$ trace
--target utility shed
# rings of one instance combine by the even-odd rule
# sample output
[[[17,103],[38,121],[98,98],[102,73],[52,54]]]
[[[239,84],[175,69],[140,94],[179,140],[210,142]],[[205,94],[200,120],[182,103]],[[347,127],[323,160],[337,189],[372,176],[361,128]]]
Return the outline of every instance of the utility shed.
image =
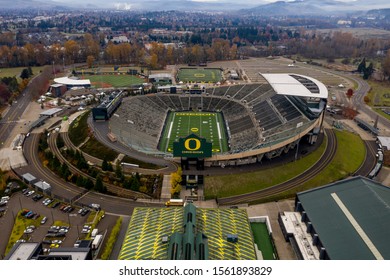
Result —
[[[344,180],[318,188],[296,194],[296,210],[300,212],[302,216],[302,222],[306,223],[310,229],[312,236],[318,235],[317,247],[320,249],[320,259],[347,260],[355,260],[390,259],[390,188],[364,177],[359,176]]]

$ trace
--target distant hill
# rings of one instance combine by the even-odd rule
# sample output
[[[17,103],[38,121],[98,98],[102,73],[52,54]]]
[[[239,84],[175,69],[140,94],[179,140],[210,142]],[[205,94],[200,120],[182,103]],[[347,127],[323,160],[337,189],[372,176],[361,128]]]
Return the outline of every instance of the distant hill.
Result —
[[[368,10],[367,7],[368,3],[363,1],[359,0],[352,2],[344,2],[332,0],[327,0],[323,1],[319,0],[298,0],[294,1],[279,1],[272,3],[257,6],[257,7],[249,9],[243,9],[239,11],[242,13],[251,13],[261,15],[286,16],[314,15],[338,15],[361,10]],[[385,4],[380,1],[382,6]],[[386,2],[389,7],[390,4]]]
[[[286,1],[280,1],[272,3],[258,6],[254,8],[250,9],[241,10],[242,13],[249,13],[261,15],[267,15],[272,16],[277,15],[281,16],[282,15],[299,15],[316,14],[320,14],[324,12],[319,6],[309,3],[302,1],[284,2]]]
[[[384,17],[388,19],[390,19],[390,8],[386,9],[381,9],[369,10],[367,13],[367,15],[378,17]]]
[[[0,0],[0,7],[5,10],[8,9],[67,9],[68,7],[64,5],[61,5],[57,2],[50,1],[50,0],[46,1],[26,0]]]

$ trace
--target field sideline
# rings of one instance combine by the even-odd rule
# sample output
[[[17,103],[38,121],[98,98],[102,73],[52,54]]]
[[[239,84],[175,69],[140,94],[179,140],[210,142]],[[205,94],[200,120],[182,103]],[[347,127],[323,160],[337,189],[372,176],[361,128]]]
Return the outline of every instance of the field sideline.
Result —
[[[212,143],[212,149],[213,153],[228,152],[228,147],[225,130],[225,126],[222,117],[220,113],[210,112],[170,112],[167,118],[165,129],[162,134],[162,138],[160,142],[160,150],[164,152],[172,152],[173,142],[178,141],[180,137],[181,139],[193,133],[206,139],[207,141]]]

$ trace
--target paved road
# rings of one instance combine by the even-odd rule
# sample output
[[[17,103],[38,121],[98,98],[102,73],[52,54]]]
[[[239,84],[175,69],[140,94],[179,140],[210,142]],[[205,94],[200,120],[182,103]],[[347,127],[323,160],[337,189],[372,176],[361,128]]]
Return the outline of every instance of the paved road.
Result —
[[[254,202],[267,197],[289,190],[293,189],[298,186],[313,178],[318,174],[331,162],[334,157],[337,150],[337,140],[335,135],[332,129],[325,129],[326,134],[328,140],[326,149],[324,153],[320,159],[310,168],[306,171],[292,179],[283,183],[257,191],[251,193],[235,196],[218,199],[218,205],[228,205],[246,203]]]
[[[7,141],[11,141],[14,139],[9,139],[10,134],[15,127],[22,124],[22,121],[20,121],[20,118],[27,107],[31,101],[32,97],[31,98],[32,94],[29,88],[27,87],[16,101],[17,103],[12,104],[9,108],[7,112],[2,116],[2,120],[0,122],[0,142],[1,146],[0,147],[4,147]]]
[[[376,159],[377,150],[378,146],[375,141],[364,141],[364,142],[366,149],[366,156],[365,160],[362,165],[355,173],[355,175],[366,176],[370,175],[369,174],[374,168],[376,164],[377,158]]]

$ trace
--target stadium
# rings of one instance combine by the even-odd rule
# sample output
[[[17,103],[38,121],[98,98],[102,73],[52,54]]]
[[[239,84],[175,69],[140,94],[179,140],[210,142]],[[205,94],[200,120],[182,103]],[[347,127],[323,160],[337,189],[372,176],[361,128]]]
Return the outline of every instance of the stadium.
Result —
[[[116,135],[117,139],[126,145],[143,153],[168,157],[172,157],[172,142],[191,134],[195,134],[206,139],[213,144],[213,153],[212,157],[205,159],[208,166],[228,166],[248,164],[262,161],[263,157],[271,159],[294,149],[301,139],[313,144],[316,140],[322,124],[328,91],[324,84],[313,78],[297,74],[268,74],[260,74],[263,78],[263,82],[257,83],[223,86],[208,87],[199,94],[179,93],[160,93],[135,96],[124,98],[121,105],[110,120],[110,128],[112,133]]]

